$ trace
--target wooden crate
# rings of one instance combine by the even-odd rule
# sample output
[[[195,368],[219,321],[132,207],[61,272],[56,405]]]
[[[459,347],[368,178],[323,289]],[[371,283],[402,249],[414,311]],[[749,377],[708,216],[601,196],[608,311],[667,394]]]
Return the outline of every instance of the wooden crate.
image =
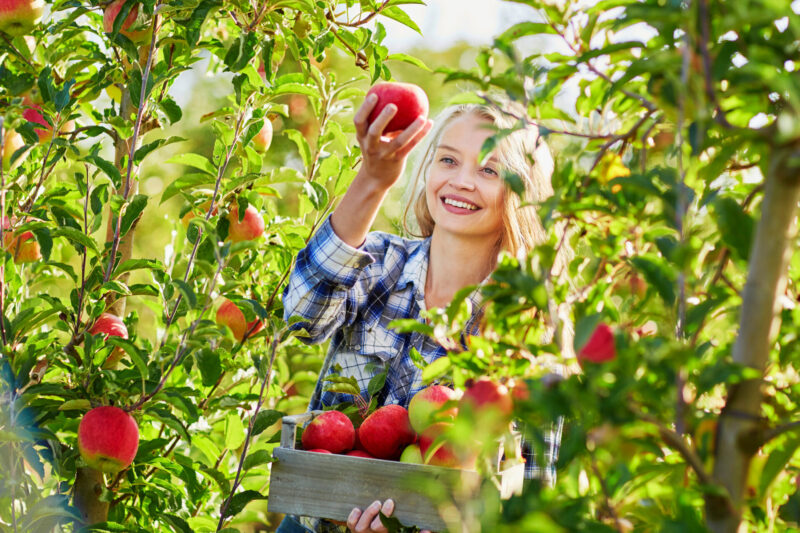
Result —
[[[466,487],[476,491],[480,484],[480,478],[477,472],[442,467],[304,451],[295,449],[297,424],[303,425],[323,412],[315,411],[308,414],[283,417],[281,445],[272,452],[276,461],[272,463],[268,507],[269,512],[325,518],[344,522],[354,507],[363,509],[376,500],[383,501],[390,498],[395,502],[394,516],[405,525],[413,525],[434,531],[442,531],[447,527],[435,504],[418,489],[421,480],[434,480],[453,493]],[[521,491],[524,474],[524,464],[519,464],[500,473],[501,485],[501,496],[506,498]]]

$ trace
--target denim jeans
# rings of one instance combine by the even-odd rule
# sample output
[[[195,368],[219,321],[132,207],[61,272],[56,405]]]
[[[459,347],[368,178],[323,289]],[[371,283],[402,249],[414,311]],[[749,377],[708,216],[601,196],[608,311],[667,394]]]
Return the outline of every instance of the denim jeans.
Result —
[[[302,525],[295,519],[287,514],[277,528],[276,533],[313,533],[311,530]]]

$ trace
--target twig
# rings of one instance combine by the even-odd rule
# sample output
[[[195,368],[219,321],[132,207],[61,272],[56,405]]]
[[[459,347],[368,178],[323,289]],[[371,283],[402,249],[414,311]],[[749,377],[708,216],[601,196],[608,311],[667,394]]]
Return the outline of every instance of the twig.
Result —
[[[123,189],[123,199],[126,203],[130,192],[132,184],[131,178],[135,153],[140,130],[146,105],[146,93],[157,35],[156,29],[159,25],[160,15],[158,13],[153,17],[151,41],[149,48],[144,70],[142,76],[142,85],[140,90],[139,101],[133,134],[130,140],[130,144],[126,177]],[[116,254],[120,241],[120,231],[122,219],[125,209],[124,204],[120,208],[117,217],[107,270],[104,276],[104,282],[109,282],[116,260]],[[159,5],[156,5],[156,13],[157,13]]]
[[[713,117],[717,123],[727,129],[734,129],[735,127],[727,120],[726,115],[718,101],[713,85],[712,74],[712,63],[708,47],[710,36],[710,20],[707,0],[698,0],[698,14],[700,30],[700,37],[699,46],[701,53],[703,64],[703,70],[705,90],[708,98],[714,106],[716,112]]]
[[[370,21],[388,6],[390,0],[385,0],[382,5],[362,19],[354,22],[343,22],[335,19],[335,15],[330,12],[326,13],[326,18],[338,26],[349,27],[358,27],[363,25]]]
[[[762,437],[760,447],[772,440],[783,434],[800,428],[800,421],[794,421],[788,423],[782,424],[769,429],[764,432]]]
[[[225,521],[227,510],[239,484],[243,464],[246,458],[249,446],[251,440],[254,423],[259,411],[265,400],[264,396],[267,385],[271,380],[273,366],[277,351],[277,347],[279,335],[273,329],[273,336],[271,346],[270,362],[265,376],[262,383],[258,401],[253,414],[250,419],[247,433],[240,458],[235,478],[230,493],[221,507],[220,518],[216,531],[220,531]]]
[[[5,326],[5,258],[0,263],[0,335],[2,339],[3,348],[5,348],[7,341]],[[1,222],[5,220],[6,213],[6,186],[2,160],[0,160],[0,243],[5,243],[5,225]],[[4,154],[5,147],[4,118],[0,116],[0,154]],[[13,513],[13,499],[12,501],[12,515]]]
[[[610,494],[604,477],[599,470],[594,452],[590,451],[591,464],[592,470],[599,482],[604,498],[605,507],[614,521],[615,528],[620,533],[622,533],[626,530],[623,528],[616,510],[612,504]]]

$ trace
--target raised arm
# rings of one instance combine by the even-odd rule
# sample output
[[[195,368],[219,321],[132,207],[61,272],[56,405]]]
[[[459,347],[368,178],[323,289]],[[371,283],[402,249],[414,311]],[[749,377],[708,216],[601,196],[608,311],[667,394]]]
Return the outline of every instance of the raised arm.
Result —
[[[397,111],[395,104],[388,104],[372,123],[368,123],[368,117],[379,99],[373,94],[369,94],[353,118],[358,140],[362,153],[361,166],[351,185],[332,215],[331,222],[335,232],[345,243],[357,248],[362,245],[374,221],[380,207],[388,191],[401,177],[409,153],[422,139],[432,127],[432,121],[419,117],[404,130],[391,139],[382,135],[385,128]]]

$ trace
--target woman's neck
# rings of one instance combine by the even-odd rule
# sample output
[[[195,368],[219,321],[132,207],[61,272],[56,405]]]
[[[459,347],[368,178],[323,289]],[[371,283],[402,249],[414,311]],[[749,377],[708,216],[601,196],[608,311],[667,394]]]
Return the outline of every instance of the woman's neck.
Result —
[[[460,237],[450,233],[438,232],[434,229],[431,243],[425,291],[426,307],[442,307],[449,304],[456,292],[467,286],[480,284],[495,268],[498,250],[496,244],[490,240]]]

